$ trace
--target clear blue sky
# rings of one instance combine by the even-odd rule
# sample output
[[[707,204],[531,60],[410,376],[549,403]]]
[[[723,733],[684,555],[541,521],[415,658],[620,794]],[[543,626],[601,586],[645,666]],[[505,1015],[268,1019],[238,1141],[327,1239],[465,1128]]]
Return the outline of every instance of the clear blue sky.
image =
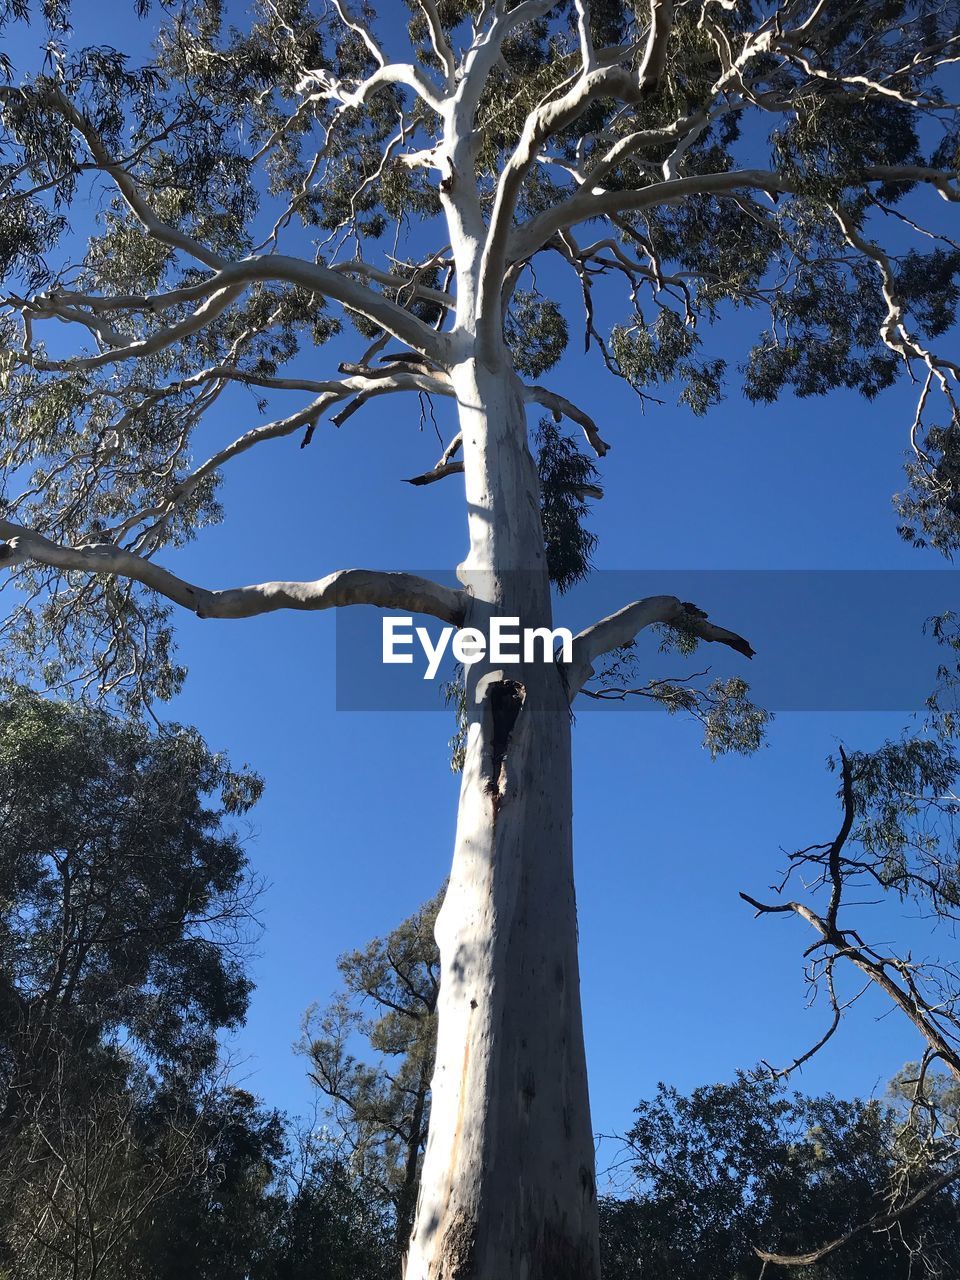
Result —
[[[575,730],[575,820],[585,1011],[596,1127],[605,1132],[626,1124],[631,1107],[663,1078],[684,1087],[722,1078],[765,1057],[784,1062],[816,1039],[824,1014],[806,1010],[799,956],[807,940],[792,921],[753,921],[737,890],[762,893],[784,866],[781,852],[831,835],[837,824],[835,780],[823,763],[838,741],[868,748],[906,722],[904,714],[780,713],[759,756],[709,761],[694,724],[655,713],[628,715],[603,707],[579,713]],[[336,955],[388,929],[435,890],[449,867],[458,785],[447,769],[447,712],[338,712],[334,705],[335,624],[332,615],[274,616],[233,624],[182,619],[179,637],[192,672],[175,713],[200,725],[212,744],[254,764],[268,778],[249,853],[269,880],[255,994],[247,1027],[237,1039],[255,1087],[271,1100],[296,1109],[308,1099],[301,1062],[288,1051],[304,1007],[334,989]],[[669,407],[641,416],[629,396],[581,357],[571,356],[563,375],[593,385],[592,407],[615,445],[603,467],[606,495],[595,514],[601,568],[940,568],[938,561],[902,546],[895,533],[889,495],[898,487],[910,393],[892,392],[870,407],[847,395],[753,410],[736,392],[705,421]],[[432,464],[436,441],[418,432],[416,402],[376,402],[341,431],[323,427],[309,450],[281,442],[235,463],[223,490],[230,518],[182,557],[196,580],[212,585],[319,574],[352,565],[418,568],[455,565],[466,548],[459,479],[418,491],[399,479]],[[916,1048],[894,1017],[874,1022],[877,1006],[853,1012],[842,1036],[804,1073],[804,1088],[869,1092],[879,1087]],[[872,618],[864,620],[864,647],[877,645]],[[653,674],[666,669],[651,649]]]
[[[781,713],[758,757],[710,762],[694,724],[657,714],[626,715],[610,709],[579,714],[575,731],[575,819],[585,1015],[596,1129],[606,1132],[627,1126],[632,1106],[662,1079],[684,1088],[724,1078],[764,1057],[782,1063],[807,1047],[824,1028],[824,1009],[807,1010],[799,956],[808,939],[792,920],[753,921],[737,890],[762,893],[784,866],[781,852],[831,835],[837,823],[834,779],[823,766],[838,740],[867,748],[901,726],[904,715],[830,712]],[[199,726],[211,744],[264,773],[268,787],[252,821],[249,856],[268,881],[251,1016],[232,1047],[251,1086],[271,1103],[297,1112],[310,1103],[303,1062],[291,1050],[305,1006],[332,994],[337,954],[389,929],[437,889],[449,866],[458,786],[446,763],[451,721],[446,711],[363,713],[336,712],[334,615],[277,615],[235,623],[178,618],[181,651],[191,675],[171,714]],[[910,550],[898,540],[890,498],[898,488],[912,403],[910,387],[899,387],[869,405],[848,394],[757,409],[745,403],[732,376],[728,400],[702,420],[669,403],[646,411],[575,341],[551,384],[583,400],[614,447],[601,466],[606,497],[596,506],[597,566],[609,569],[810,569],[943,568],[940,558]],[[420,431],[416,398],[377,399],[339,431],[325,422],[306,451],[296,438],[264,445],[230,464],[222,492],[227,521],[166,562],[200,583],[216,588],[272,578],[314,578],[340,567],[452,568],[465,554],[466,533],[460,480],[414,490],[400,480],[434,464],[438,446],[431,426]],[[880,1087],[916,1049],[915,1039],[877,1004],[861,1006],[800,1081],[805,1089],[868,1093]],[[204,428],[206,443],[226,441],[260,420],[251,396],[225,398]],[[745,351],[740,322],[706,335],[707,352],[736,364]],[[357,348],[337,343],[310,357],[310,369],[321,378]],[[83,14],[110,19],[110,39],[124,44],[115,5],[90,3]],[[871,653],[882,618],[865,619],[859,643]],[[270,399],[270,417],[301,402],[290,394]],[[438,407],[440,426],[449,440],[450,415]],[[736,630],[743,621],[717,611],[718,619]],[[568,317],[576,333],[580,314],[573,303]],[[653,649],[651,675],[665,672]]]

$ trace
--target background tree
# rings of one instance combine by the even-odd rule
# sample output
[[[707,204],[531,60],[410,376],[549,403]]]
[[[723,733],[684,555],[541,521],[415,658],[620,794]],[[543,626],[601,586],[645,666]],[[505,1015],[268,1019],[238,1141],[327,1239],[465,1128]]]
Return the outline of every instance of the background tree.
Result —
[[[641,1103],[612,1170],[621,1195],[601,1201],[601,1236],[606,1274],[630,1280],[755,1280],[769,1270],[755,1252],[759,1241],[786,1255],[803,1251],[811,1241],[845,1236],[873,1216],[887,1188],[901,1172],[902,1117],[894,1103],[788,1095],[780,1082],[740,1074],[734,1083],[700,1088],[686,1096],[662,1084],[655,1098]],[[957,1195],[952,1191],[883,1228],[859,1233],[842,1249],[810,1266],[787,1266],[776,1274],[811,1280],[903,1280],[952,1276],[960,1265]]]
[[[143,1217],[131,1245],[129,1266],[133,1275],[156,1280],[266,1280],[275,1274],[276,1256],[288,1206],[285,1179],[290,1137],[285,1119],[277,1112],[265,1110],[249,1092],[228,1085],[203,1100],[194,1119],[192,1142],[195,1164],[189,1176],[181,1176],[172,1195],[156,1205],[156,1211]]]
[[[300,1049],[310,1057],[310,1077],[328,1102],[330,1120],[340,1135],[356,1175],[376,1189],[393,1211],[399,1255],[404,1249],[412,1227],[430,1113],[429,1101],[436,1046],[436,1008],[440,982],[440,960],[433,932],[443,897],[442,891],[385,937],[372,940],[364,949],[345,954],[337,961],[344,989],[328,1007],[308,1010]],[[351,1050],[360,1036],[377,1056],[373,1062],[358,1061]]]
[[[143,1221],[197,1177],[204,1163],[193,1099],[161,1097],[143,1063],[95,1061],[84,1064],[95,1075],[78,1078],[65,1051],[58,1056],[56,1067],[45,1072],[42,1086],[23,1101],[15,1135],[6,1134],[3,1144],[4,1165],[0,1179],[0,1256],[5,1275],[50,1280],[107,1280],[137,1273],[137,1235]]]
[[[382,1197],[370,1194],[370,1184],[353,1172],[349,1157],[324,1129],[294,1135],[285,1166],[284,1211],[272,1248],[268,1280],[395,1280],[401,1269],[394,1222],[384,1213]]]
[[[960,909],[960,843],[956,704],[960,675],[955,655],[960,646],[954,614],[928,619],[928,628],[944,651],[937,682],[917,727],[871,751],[840,750],[827,764],[839,774],[840,826],[832,840],[814,843],[791,853],[771,901],[740,895],[761,916],[797,917],[813,930],[814,939],[804,952],[810,997],[828,1005],[828,1019],[823,1034],[791,1063],[778,1068],[766,1065],[773,1078],[784,1079],[804,1065],[836,1035],[848,1010],[869,992],[882,996],[919,1034],[923,1055],[910,1073],[904,1073],[897,1086],[910,1103],[898,1145],[898,1161],[885,1192],[886,1202],[850,1231],[857,1236],[929,1199],[950,1195],[960,1176],[960,1133],[957,1126],[956,1099],[960,1081],[960,968],[951,948]],[[803,1255],[808,1264],[816,1263],[844,1246],[851,1233],[825,1239]],[[903,939],[906,913],[926,923],[919,942],[913,921]]]
[[[156,1071],[188,1083],[217,1064],[217,1030],[239,1024],[252,986],[242,964],[257,890],[238,835],[223,825],[230,814],[245,812],[256,800],[262,783],[252,772],[232,770],[223,757],[210,753],[197,732],[174,725],[156,734],[99,710],[53,702],[22,690],[0,702],[0,885],[0,967],[4,982],[2,1128],[14,1127],[22,1101],[42,1085],[48,1061],[58,1067],[64,1053],[80,1075],[99,1058],[130,1050],[144,1054]]]
[[[210,753],[196,732],[172,725],[156,733],[98,710],[52,702],[22,689],[0,700],[0,960],[4,996],[0,1010],[0,1205],[2,1246],[16,1274],[78,1278],[122,1274],[140,1222],[206,1164],[205,1137],[213,1122],[207,1111],[217,1087],[220,1030],[241,1022],[251,985],[244,964],[257,888],[229,816],[246,811],[259,794],[260,780]]]
[[[569,325],[540,267],[546,258],[581,288],[583,343],[642,396],[666,382],[697,412],[720,398],[725,366],[700,348],[707,325],[734,305],[762,311],[760,336],[744,357],[744,391],[760,401],[847,386],[873,397],[906,365],[920,382],[908,492],[901,503],[904,536],[949,550],[958,544],[956,366],[931,348],[953,318],[958,250],[930,219],[931,197],[957,201],[957,120],[943,81],[959,29],[956,3],[877,0],[855,6],[810,0],[766,6],[602,0],[416,0],[406,32],[344,5],[268,0],[243,32],[226,27],[218,0],[198,0],[171,15],[150,66],[135,68],[111,49],[77,47],[63,36],[63,4],[44,6],[57,31],[41,65],[2,89],[0,261],[6,273],[3,373],[4,561],[26,594],[5,628],[9,648],[53,683],[80,677],[115,698],[165,697],[179,686],[167,600],[205,618],[370,603],[483,629],[496,612],[542,628],[553,622],[547,550],[526,415],[531,404],[577,425],[598,457],[609,448],[591,413],[538,382],[562,353]],[[437,927],[443,965],[430,1135],[408,1265],[410,1277],[596,1277],[598,1266],[596,1193],[580,1012],[572,865],[569,706],[602,659],[654,625],[751,654],[748,641],[709,622],[696,606],[667,596],[636,602],[580,634],[570,664],[476,664],[467,670],[464,768],[453,874]],[[457,417],[438,467],[462,455],[469,547],[455,589],[406,575],[354,569],[306,583],[275,582],[221,591],[193,585],[158,562],[219,514],[216,480],[227,462],[271,439],[313,440],[325,412],[339,425],[370,401],[402,390],[454,401]],[[197,425],[239,385],[296,402],[205,456],[191,453]],[[288,367],[295,354],[347,326],[358,331],[357,354],[323,379]],[[83,251],[89,196],[113,192]],[[621,305],[595,291],[598,276],[623,285]],[[4,17],[24,17],[29,5],[6,3]]]
[[[0,1023],[0,1275],[44,1280],[380,1280],[398,1273],[394,1226],[339,1147],[318,1135],[300,1136],[284,1118],[225,1080],[220,1034],[242,1023],[251,986],[247,970],[257,891],[233,819],[255,803],[261,780],[211,753],[195,731],[172,725],[156,730],[83,705],[52,702],[21,688],[0,699],[0,973],[4,984]]]

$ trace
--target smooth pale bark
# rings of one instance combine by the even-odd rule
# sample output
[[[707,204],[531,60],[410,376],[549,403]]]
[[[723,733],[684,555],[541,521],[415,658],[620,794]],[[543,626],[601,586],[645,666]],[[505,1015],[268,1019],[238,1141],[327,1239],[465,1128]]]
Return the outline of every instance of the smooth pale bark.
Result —
[[[569,702],[564,678],[555,663],[498,667],[481,662],[467,669],[468,736],[451,879],[436,929],[442,965],[437,1060],[432,1085],[431,1121],[416,1221],[406,1264],[405,1280],[595,1280],[599,1275],[594,1153],[582,1032],[573,869]],[[537,473],[528,446],[521,386],[505,361],[494,371],[469,359],[453,371],[462,429],[471,550],[459,573],[470,596],[465,624],[483,627],[491,613],[519,617],[523,626],[550,625],[551,603],[539,509]]]

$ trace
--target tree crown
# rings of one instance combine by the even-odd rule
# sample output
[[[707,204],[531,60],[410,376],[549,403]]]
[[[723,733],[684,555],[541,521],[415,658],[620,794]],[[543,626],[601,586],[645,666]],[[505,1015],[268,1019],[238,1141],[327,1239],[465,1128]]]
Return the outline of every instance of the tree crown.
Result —
[[[613,0],[410,1],[406,26],[362,6],[271,0],[239,31],[220,0],[194,0],[168,11],[148,63],[69,38],[64,3],[43,6],[54,35],[41,65],[15,72],[0,90],[0,267],[7,279],[1,316],[5,561],[28,594],[7,625],[25,660],[56,684],[81,662],[92,634],[98,686],[138,698],[169,695],[180,683],[165,598],[207,615],[321,606],[322,584],[282,584],[218,593],[184,583],[155,561],[221,516],[216,485],[231,459],[282,436],[309,444],[323,415],[339,425],[370,401],[402,390],[441,400],[452,395],[451,370],[467,358],[504,364],[524,380],[523,399],[575,424],[599,457],[609,444],[588,410],[536,381],[554,368],[579,324],[584,347],[646,399],[667,385],[696,413],[718,401],[731,371],[706,349],[709,325],[737,308],[757,317],[757,336],[738,369],[744,392],[757,401],[851,387],[872,398],[906,366],[921,387],[900,517],[904,537],[951,552],[960,543],[955,366],[934,348],[954,318],[960,248],[940,230],[935,205],[955,201],[958,131],[948,76],[959,17],[954,1],[878,0],[855,6],[812,0],[775,5]],[[283,411],[206,452],[204,424],[240,387]],[[303,375],[296,357],[337,336],[356,336],[356,354],[323,379]],[[569,316],[559,298],[559,272],[568,272],[583,300],[580,316]],[[456,472],[457,436],[424,482]],[[25,20],[30,6],[7,0],[0,22]],[[90,200],[103,210],[91,228]]]

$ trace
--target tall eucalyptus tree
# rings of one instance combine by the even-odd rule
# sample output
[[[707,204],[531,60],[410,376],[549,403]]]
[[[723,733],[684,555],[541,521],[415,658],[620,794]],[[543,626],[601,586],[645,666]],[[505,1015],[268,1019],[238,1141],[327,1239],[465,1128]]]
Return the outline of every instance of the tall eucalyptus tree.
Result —
[[[244,30],[230,28],[221,0],[171,1],[149,66],[68,39],[64,0],[46,0],[53,35],[41,68],[10,73],[0,92],[0,262],[6,275],[0,367],[6,505],[0,517],[3,562],[26,593],[5,632],[53,683],[83,671],[103,691],[135,700],[170,694],[183,676],[173,656],[170,602],[206,619],[372,603],[482,629],[495,614],[551,626],[550,579],[528,420],[532,407],[573,423],[599,458],[609,449],[595,413],[539,381],[559,359],[569,331],[557,298],[539,291],[568,271],[582,294],[582,342],[641,394],[666,381],[698,412],[721,396],[724,362],[699,351],[708,323],[735,304],[760,313],[758,342],[744,354],[744,390],[759,401],[847,386],[872,397],[906,367],[920,383],[908,492],[900,502],[905,536],[950,550],[960,544],[960,432],[953,398],[959,369],[930,345],[951,323],[960,250],[936,220],[936,200],[958,201],[956,116],[948,76],[960,39],[954,0],[784,0],[781,4],[699,0],[411,0],[406,9],[337,0],[262,0]],[[407,1277],[539,1280],[597,1276],[597,1211],[580,1008],[571,840],[570,707],[604,656],[653,625],[750,653],[749,643],[675,597],[658,597],[630,604],[577,635],[570,661],[469,666],[462,790],[452,874],[437,928],[443,971],[430,1131]],[[425,481],[462,474],[468,540],[457,589],[403,573],[348,568],[310,582],[279,581],[222,589],[178,576],[174,551],[220,513],[216,481],[234,458],[286,436],[308,445],[325,414],[337,425],[369,402],[403,391],[452,400],[460,428]],[[203,454],[199,426],[236,384],[295,406]],[[357,357],[317,377],[289,368],[298,350],[356,330]],[[600,276],[623,285],[620,311],[606,316],[615,290],[594,288]],[[112,191],[85,245],[91,198]],[[4,0],[6,22],[27,18],[30,0]]]

